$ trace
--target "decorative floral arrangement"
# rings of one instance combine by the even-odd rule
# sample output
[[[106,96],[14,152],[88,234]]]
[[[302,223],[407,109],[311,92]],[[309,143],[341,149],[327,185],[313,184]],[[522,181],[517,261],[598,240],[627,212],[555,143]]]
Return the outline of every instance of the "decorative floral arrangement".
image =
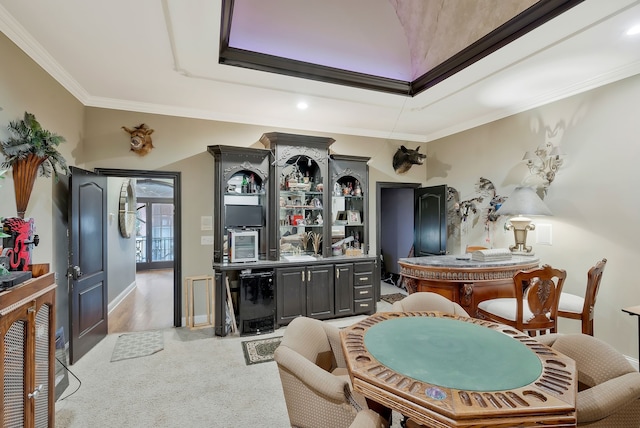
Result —
[[[53,175],[57,180],[59,172],[69,173],[69,169],[63,156],[58,152],[57,147],[66,140],[61,136],[44,129],[42,127],[33,114],[25,112],[23,120],[15,121],[11,121],[8,126],[11,137],[6,141],[0,141],[0,151],[5,155],[5,159],[0,166],[4,168],[13,167],[16,162],[27,159],[30,154],[42,160],[38,168],[40,175],[46,177]]]
[[[42,128],[33,114],[25,112],[23,120],[10,122],[8,128],[11,135],[7,141],[0,141],[0,151],[4,154],[5,158],[0,167],[7,168],[12,168],[17,211],[20,218],[24,217],[32,189],[37,175],[48,177],[53,174],[57,181],[60,172],[69,173],[69,169],[64,158],[57,150],[57,146],[66,140],[62,137]]]

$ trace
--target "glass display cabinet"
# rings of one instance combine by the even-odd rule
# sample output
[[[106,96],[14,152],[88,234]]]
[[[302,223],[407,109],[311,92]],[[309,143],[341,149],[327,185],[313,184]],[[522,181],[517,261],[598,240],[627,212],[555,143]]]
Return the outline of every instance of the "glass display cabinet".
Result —
[[[275,260],[301,261],[330,256],[330,223],[326,221],[330,213],[325,182],[328,175],[328,148],[335,141],[329,138],[280,133],[269,133],[262,136],[261,141],[274,155],[274,160],[269,191],[273,196],[271,213],[275,213],[270,224],[273,231],[270,247],[270,259]]]
[[[269,199],[268,186],[270,154],[269,150],[226,146],[208,146],[208,150],[214,157],[214,219],[213,223],[214,233],[214,262],[228,261],[232,243],[243,243],[242,247],[235,248],[234,261],[253,261],[267,258],[269,237],[268,221],[269,217]],[[247,241],[253,236],[257,236],[257,243],[253,241],[248,246]],[[233,234],[240,239],[229,239]],[[254,253],[257,244],[258,254]]]
[[[371,158],[332,154],[330,163],[332,188],[331,193],[331,233],[332,255],[336,256],[343,255],[351,255],[368,254],[369,247],[368,224],[368,162]]]

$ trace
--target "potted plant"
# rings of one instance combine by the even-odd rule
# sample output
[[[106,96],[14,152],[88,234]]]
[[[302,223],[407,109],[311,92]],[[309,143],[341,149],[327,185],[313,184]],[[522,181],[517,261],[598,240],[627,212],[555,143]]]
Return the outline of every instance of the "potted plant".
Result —
[[[23,219],[34,183],[38,173],[42,176],[49,177],[53,174],[57,181],[59,172],[69,173],[69,169],[63,156],[58,152],[57,147],[66,140],[61,136],[43,129],[33,114],[25,112],[22,120],[9,122],[8,129],[11,135],[7,141],[0,141],[0,149],[5,157],[0,167],[12,169],[18,217]]]

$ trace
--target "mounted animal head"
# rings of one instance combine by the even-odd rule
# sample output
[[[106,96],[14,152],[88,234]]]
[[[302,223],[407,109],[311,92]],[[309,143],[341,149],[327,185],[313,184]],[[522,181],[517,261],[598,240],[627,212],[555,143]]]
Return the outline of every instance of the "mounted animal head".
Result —
[[[124,126],[121,128],[131,135],[130,142],[131,150],[141,156],[148,154],[154,147],[152,143],[151,134],[155,131],[144,124],[144,123],[132,129]]]
[[[393,159],[393,167],[396,173],[401,174],[405,173],[414,165],[422,165],[425,159],[426,159],[426,155],[419,153],[419,145],[415,150],[411,149],[407,149],[403,144],[395,153]]]

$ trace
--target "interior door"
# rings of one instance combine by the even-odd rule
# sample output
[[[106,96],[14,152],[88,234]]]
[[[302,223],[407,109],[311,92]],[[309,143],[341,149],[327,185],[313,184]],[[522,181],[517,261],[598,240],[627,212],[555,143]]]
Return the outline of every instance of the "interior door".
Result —
[[[434,255],[442,255],[446,254],[447,237],[447,185],[435,186],[415,189],[414,196],[414,257]]]
[[[70,363],[73,364],[106,336],[108,331],[107,256],[107,178],[75,167],[71,167],[69,207],[69,275],[70,287],[69,292],[70,330],[69,351]]]

